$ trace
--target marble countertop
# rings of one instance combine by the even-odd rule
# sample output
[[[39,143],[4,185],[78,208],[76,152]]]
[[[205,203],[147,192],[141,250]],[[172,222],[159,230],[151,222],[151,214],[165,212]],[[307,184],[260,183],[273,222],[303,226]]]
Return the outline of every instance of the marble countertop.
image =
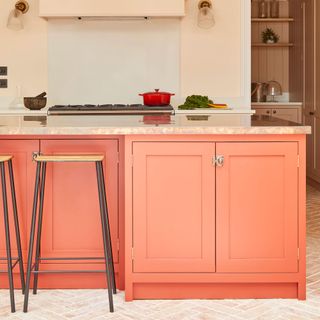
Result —
[[[41,116],[46,116],[48,111],[48,108],[47,108],[40,110],[30,110],[26,108],[20,109],[1,108],[0,109],[0,116],[5,115],[11,115],[28,116],[32,116],[36,115]]]
[[[252,109],[237,109],[233,108],[227,109],[215,109],[203,108],[199,108],[201,109],[191,110],[183,110],[175,109],[175,113],[178,114],[250,114],[248,115],[254,114],[257,112],[256,111]]]
[[[143,134],[307,134],[311,133],[311,128],[283,120],[267,116],[262,116],[239,114],[188,115],[183,115],[179,114],[171,116],[74,116],[0,116],[0,135],[120,135]]]
[[[256,110],[248,109],[232,109],[234,108],[226,109],[211,109],[203,108],[205,109],[187,110],[183,110],[175,109],[175,113],[178,114],[254,114]],[[2,109],[0,104],[0,116],[3,115],[19,115],[23,116],[34,115],[39,115],[43,116],[47,115],[47,114],[49,107],[47,107],[41,110],[30,110],[26,108],[17,108],[15,109],[7,107],[2,107]]]

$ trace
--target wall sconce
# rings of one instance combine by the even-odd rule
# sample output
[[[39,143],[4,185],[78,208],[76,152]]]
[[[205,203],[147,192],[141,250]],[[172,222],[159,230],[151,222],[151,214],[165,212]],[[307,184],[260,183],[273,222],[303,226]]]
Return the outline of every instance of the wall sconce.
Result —
[[[23,0],[16,1],[15,8],[10,12],[7,23],[7,28],[13,30],[17,30],[15,31],[22,30],[24,27],[22,17],[22,15],[26,13],[29,9],[29,5],[27,1]]]
[[[199,27],[204,29],[208,29],[212,28],[215,24],[215,21],[213,13],[212,5],[212,1],[210,0],[200,0],[198,6],[199,10],[198,19],[198,25]]]

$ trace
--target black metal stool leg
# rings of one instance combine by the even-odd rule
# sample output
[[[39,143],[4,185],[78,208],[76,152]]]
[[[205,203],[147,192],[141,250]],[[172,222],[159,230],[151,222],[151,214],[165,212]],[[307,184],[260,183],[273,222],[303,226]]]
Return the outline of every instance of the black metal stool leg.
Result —
[[[46,162],[44,162],[42,166],[41,180],[40,189],[40,198],[39,207],[38,224],[37,237],[36,244],[35,265],[35,271],[38,271],[39,269],[40,247],[41,245],[41,239],[42,225],[43,215],[44,195],[45,188],[46,168]],[[38,282],[38,278],[39,274],[35,272],[34,277],[33,294],[37,294]]]
[[[115,278],[114,263],[113,258],[113,254],[111,236],[111,232],[109,220],[109,215],[107,202],[104,175],[103,167],[102,162],[99,163],[101,180],[102,190],[103,199],[104,211],[104,217],[109,246],[109,254],[110,252],[109,262],[111,266],[112,277],[113,285],[113,291],[115,295],[117,292]]]
[[[40,173],[41,167],[41,163],[39,162],[38,161],[37,166],[35,185],[33,204],[32,218],[31,223],[31,228],[29,244],[28,260],[27,265],[26,287],[25,290],[24,303],[23,312],[27,312],[28,310],[28,306],[29,292],[31,276],[32,266],[33,251],[35,232],[36,223],[37,209],[39,193]]]
[[[9,160],[8,165],[10,181],[11,191],[12,201],[14,220],[16,236],[16,240],[18,253],[19,264],[20,274],[22,293],[24,293],[25,289],[25,280],[24,273],[23,258],[21,244],[20,230],[17,206],[15,189],[14,176],[13,171],[12,160]]]
[[[1,172],[2,192],[3,201],[4,219],[5,231],[6,245],[7,261],[8,275],[10,292],[11,312],[15,312],[14,286],[13,278],[12,265],[11,247],[10,238],[10,232],[9,221],[8,212],[7,195],[6,186],[5,169],[4,162],[0,163]]]
[[[106,227],[104,221],[104,212],[103,197],[102,193],[101,172],[98,163],[96,163],[97,178],[98,186],[99,199],[100,209],[101,221],[102,229],[102,233],[104,249],[104,253],[106,269],[106,273],[108,289],[109,302],[109,306],[110,312],[114,312],[113,297],[112,288],[113,284],[111,278],[111,272],[109,262],[109,254],[108,241],[106,233]]]

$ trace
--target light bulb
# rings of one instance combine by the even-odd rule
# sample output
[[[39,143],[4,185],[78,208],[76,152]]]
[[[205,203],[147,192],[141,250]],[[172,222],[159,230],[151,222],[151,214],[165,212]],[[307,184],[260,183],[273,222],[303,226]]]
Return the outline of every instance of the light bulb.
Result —
[[[7,28],[13,30],[18,31],[23,29],[24,28],[22,18],[22,13],[20,10],[16,9],[15,9],[10,12],[7,23]]]
[[[199,6],[198,21],[198,25],[199,27],[204,29],[208,29],[212,28],[215,24],[215,19],[214,17],[211,3],[204,1],[202,4],[201,2]]]

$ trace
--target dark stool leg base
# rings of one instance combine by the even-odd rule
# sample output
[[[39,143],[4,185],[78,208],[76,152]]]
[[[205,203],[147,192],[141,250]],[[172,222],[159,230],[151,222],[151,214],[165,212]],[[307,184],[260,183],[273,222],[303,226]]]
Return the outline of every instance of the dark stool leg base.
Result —
[[[17,206],[15,189],[14,176],[13,171],[12,160],[9,160],[8,165],[10,181],[11,191],[12,201],[14,220],[16,236],[16,240],[18,253],[19,264],[22,293],[24,294],[25,290],[25,282],[24,273],[23,258],[21,246],[21,242],[20,231],[18,213]]]
[[[112,272],[110,266],[110,249],[109,240],[107,234],[108,229],[107,228],[105,220],[104,202],[103,191],[102,181],[103,179],[101,169],[101,163],[97,161],[96,165],[97,177],[99,197],[100,210],[101,218],[102,232],[104,248],[104,252],[106,269],[106,273],[108,290],[109,302],[109,306],[110,312],[114,312],[113,297],[113,280],[111,279],[112,275]]]
[[[106,194],[106,190],[105,186],[104,175],[103,166],[101,162],[99,163],[101,179],[102,191],[103,198],[104,212],[104,221],[106,228],[109,250],[109,255],[108,259],[112,274],[113,289],[113,293],[116,294],[117,293],[115,277],[113,254],[111,238],[111,233],[109,219],[108,208]]]
[[[39,211],[38,222],[37,239],[36,244],[35,265],[35,269],[33,270],[38,271],[39,269],[40,250],[41,240],[42,224],[43,216],[44,196],[45,187],[46,169],[46,163],[44,162],[42,166],[41,178],[40,189],[40,196]],[[37,294],[38,283],[38,279],[39,273],[35,273],[34,276],[33,294]]]
[[[9,218],[8,214],[7,193],[6,186],[5,167],[3,161],[0,165],[1,175],[2,191],[3,203],[4,217],[5,233],[6,243],[7,263],[10,293],[11,312],[14,313],[15,311],[14,287],[13,277],[12,266],[11,245],[10,237],[10,233]]]
[[[37,211],[39,192],[40,177],[41,163],[39,162],[38,161],[37,166],[34,195],[33,206],[33,208],[31,226],[28,257],[27,268],[26,286],[25,290],[24,303],[23,312],[27,312],[28,310],[28,306],[29,294],[31,275],[33,251],[34,241],[35,235],[36,221]]]

